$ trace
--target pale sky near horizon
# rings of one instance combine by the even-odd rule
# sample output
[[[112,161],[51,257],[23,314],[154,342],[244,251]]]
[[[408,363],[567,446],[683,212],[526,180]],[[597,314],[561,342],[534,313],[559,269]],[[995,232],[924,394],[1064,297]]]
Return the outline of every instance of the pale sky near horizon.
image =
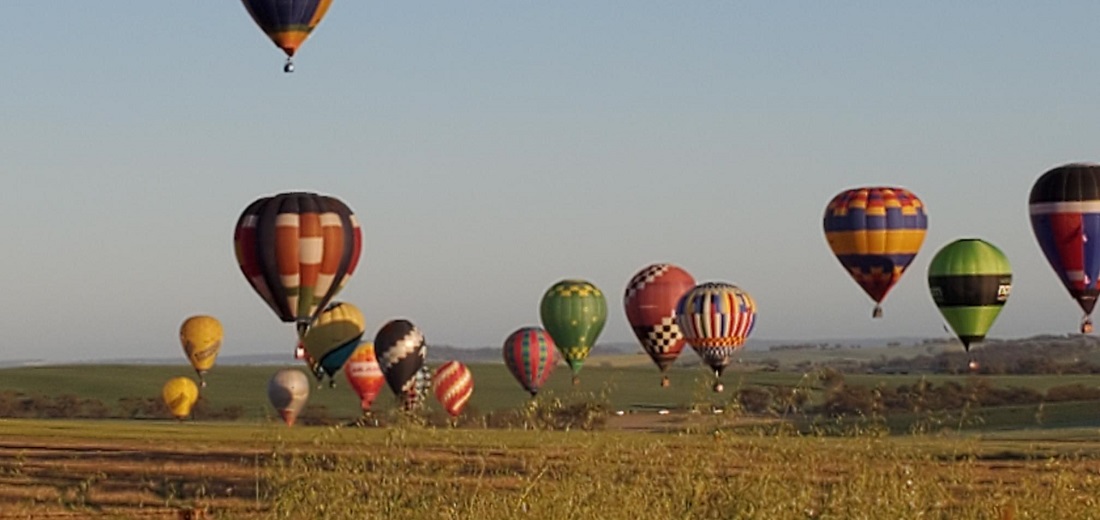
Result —
[[[291,351],[294,327],[279,322],[240,275],[232,249],[232,229],[243,207],[259,196],[295,189],[336,195],[356,210],[364,229],[361,267],[339,298],[360,305],[368,318],[368,337],[390,318],[406,317],[419,325],[429,342],[472,347],[499,345],[514,328],[538,323],[538,303],[545,289],[563,277],[585,277],[606,291],[610,312],[602,341],[632,341],[621,306],[622,290],[635,271],[654,261],[672,261],[702,280],[730,281],[751,292],[761,308],[754,338],[800,340],[907,336],[945,337],[942,319],[927,293],[926,268],[935,251],[955,238],[977,236],[1000,246],[1014,266],[1014,293],[989,335],[1000,338],[1076,332],[1081,315],[1035,245],[1027,214],[1027,192],[1040,173],[1066,162],[1100,160],[1100,31],[1100,2],[846,2],[470,1],[374,2],[338,0],[296,58],[297,73],[282,74],[282,53],[256,28],[239,2],[116,0],[90,9],[67,2],[11,2],[0,24],[0,160],[1,282],[9,295],[0,302],[0,360],[33,358],[55,361],[126,357],[169,357],[179,352],[178,325],[192,313],[215,314],[227,328],[223,355]],[[929,231],[921,252],[885,302],[885,318],[871,320],[872,303],[840,266],[825,243],[821,221],[825,205],[839,190],[878,183],[908,187],[929,207]]]

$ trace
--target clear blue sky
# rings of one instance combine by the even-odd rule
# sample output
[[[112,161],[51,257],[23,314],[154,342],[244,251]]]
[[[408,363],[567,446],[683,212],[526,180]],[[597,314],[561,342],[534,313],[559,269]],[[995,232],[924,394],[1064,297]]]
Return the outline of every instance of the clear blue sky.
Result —
[[[259,196],[294,189],[338,195],[358,213],[365,230],[364,262],[340,297],[365,309],[370,335],[389,318],[408,317],[420,326],[430,342],[472,347],[498,345],[513,328],[538,322],[538,303],[544,289],[563,277],[586,277],[606,291],[611,310],[603,341],[632,341],[621,307],[621,292],[634,271],[653,261],[677,262],[701,280],[731,281],[752,293],[761,308],[755,339],[917,336],[944,337],[942,321],[926,290],[926,268],[935,251],[954,238],[977,235],[1003,248],[1015,268],[1015,291],[990,336],[1001,338],[1076,331],[1080,312],[1056,279],[1032,237],[1026,206],[1030,185],[1044,171],[1063,162],[1100,160],[1100,31],[1100,3],[1091,1],[757,2],[554,1],[380,2],[338,0],[298,56],[296,74],[283,75],[281,54],[254,25],[239,2],[116,0],[92,9],[65,2],[10,2],[0,22],[0,155],[0,260],[1,359],[38,358],[53,360],[177,355],[179,322],[193,313],[213,313],[226,325],[225,353],[290,352],[293,328],[278,321],[241,277],[232,252],[232,228],[243,207]],[[929,206],[930,228],[921,253],[886,301],[886,318],[870,320],[871,302],[840,267],[825,243],[820,222],[826,202],[841,189],[866,184],[902,185],[914,191]]]

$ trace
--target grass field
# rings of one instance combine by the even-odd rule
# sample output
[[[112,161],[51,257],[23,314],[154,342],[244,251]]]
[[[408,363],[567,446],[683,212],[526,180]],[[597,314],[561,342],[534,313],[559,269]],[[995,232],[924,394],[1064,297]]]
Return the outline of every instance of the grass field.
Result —
[[[845,437],[794,436],[781,434],[726,435],[729,418],[715,418],[711,428],[699,433],[581,432],[431,429],[409,426],[380,429],[318,427],[289,429],[277,424],[0,420],[0,518],[185,518],[278,518],[502,519],[507,518],[757,518],[761,519],[936,518],[966,519],[1095,518],[1100,499],[1100,434],[1097,430],[1017,431],[1010,436],[928,436],[884,437],[868,434]]]

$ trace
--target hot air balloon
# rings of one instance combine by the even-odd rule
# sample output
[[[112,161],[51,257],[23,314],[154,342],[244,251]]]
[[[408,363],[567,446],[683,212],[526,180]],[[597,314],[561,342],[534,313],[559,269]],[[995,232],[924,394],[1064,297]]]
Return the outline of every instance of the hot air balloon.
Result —
[[[276,372],[270,380],[268,386],[268,397],[270,402],[288,426],[293,426],[298,416],[308,400],[310,383],[307,376],[299,370],[293,369],[283,369]]]
[[[607,315],[607,307],[604,295],[595,285],[583,280],[568,279],[557,282],[546,291],[540,305],[540,315],[543,326],[553,339],[554,343],[573,372],[573,384],[578,384],[579,380],[578,374],[604,326]]]
[[[713,370],[716,378],[720,378],[735,352],[741,348],[752,330],[756,319],[756,304],[749,294],[735,285],[722,282],[708,282],[696,286],[681,297],[676,308],[677,322],[687,341],[708,366]],[[723,385],[717,381],[713,389],[717,392],[723,391]]]
[[[876,303],[872,316],[877,318],[882,315],[881,303],[891,289],[898,281],[921,247],[927,229],[927,217],[923,202],[907,189],[895,187],[862,187],[843,191],[831,200],[826,209],[824,220],[824,230],[828,244],[844,268]]]
[[[326,307],[309,329],[302,340],[311,369],[318,380],[322,379],[326,373],[329,377],[331,386],[336,384],[331,378],[344,364],[358,346],[365,329],[365,319],[360,310],[352,304],[344,302],[333,302]]]
[[[369,342],[362,342],[344,365],[344,371],[350,386],[360,398],[361,408],[364,414],[369,413],[374,400],[380,391],[385,380],[375,356],[374,345]]]
[[[472,374],[465,365],[457,361],[450,361],[437,368],[431,379],[432,385],[436,397],[446,411],[453,417],[457,417],[465,407],[472,394],[474,384]]]
[[[506,366],[521,385],[534,397],[553,371],[556,363],[554,341],[546,331],[539,327],[523,327],[510,334],[506,339],[503,346],[503,355]]]
[[[409,320],[397,319],[386,323],[376,335],[374,343],[379,365],[388,385],[397,397],[404,400],[407,410],[412,404],[408,399],[410,392],[415,393],[416,375],[423,365],[426,357],[425,340],[422,334]]]
[[[198,315],[187,318],[180,327],[180,340],[186,356],[198,375],[202,387],[207,386],[203,375],[212,368],[220,349],[223,337],[223,327],[217,319],[207,315]]]
[[[293,56],[324,16],[331,4],[331,0],[243,0],[243,4],[255,22],[277,47],[283,50],[287,57],[283,72],[289,73],[294,71]]]
[[[1011,289],[1011,267],[1006,257],[998,248],[983,240],[971,238],[957,240],[943,247],[933,258],[928,269],[928,283],[933,300],[968,352],[971,343],[982,341],[1008,299]]]
[[[303,337],[311,324],[351,277],[359,261],[361,246],[361,233],[358,222],[350,209],[337,198],[309,193],[295,192],[260,198],[248,206],[239,218],[234,234],[235,253],[240,267],[248,282],[282,321],[296,323],[299,339]]]
[[[199,397],[199,391],[197,386],[190,378],[184,377],[175,377],[166,382],[162,389],[162,397],[164,402],[170,411],[177,419],[182,420],[191,414],[192,409]]]
[[[1029,204],[1030,219],[1035,236],[1045,256],[1062,283],[1084,312],[1081,325],[1081,333],[1092,333],[1092,323],[1090,318],[1100,294],[1100,165],[1075,163],[1060,166],[1046,172],[1035,182],[1030,193]]]
[[[696,285],[693,277],[681,268],[670,264],[660,263],[647,266],[634,275],[627,285],[624,296],[624,307],[627,319],[643,348],[662,372],[662,386],[669,386],[669,380],[665,373],[681,353],[685,343],[683,335],[676,321],[676,305],[682,295]]]

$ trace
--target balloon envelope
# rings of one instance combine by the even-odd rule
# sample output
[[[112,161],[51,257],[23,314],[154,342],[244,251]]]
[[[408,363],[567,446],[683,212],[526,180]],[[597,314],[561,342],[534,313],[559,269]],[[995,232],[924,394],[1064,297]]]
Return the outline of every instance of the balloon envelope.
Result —
[[[681,296],[696,285],[693,277],[681,268],[670,264],[661,263],[647,266],[634,275],[627,285],[624,296],[624,309],[629,323],[642,347],[663,373],[679,356],[685,345],[684,337],[676,320],[676,306]]]
[[[243,0],[244,5],[254,21],[267,36],[289,57],[293,56],[324,16],[331,4],[331,0]]]
[[[326,373],[330,378],[341,368],[358,346],[365,329],[365,319],[361,311],[355,306],[346,302],[333,302],[327,306],[308,330],[302,340],[313,372],[319,380]]]
[[[824,229],[828,245],[846,270],[876,304],[873,316],[881,316],[880,304],[919,251],[926,233],[927,217],[923,202],[907,189],[896,187],[861,187],[843,191],[834,197],[827,206],[824,218]]]
[[[725,282],[709,282],[698,285],[683,295],[677,305],[677,321],[687,341],[706,363],[719,376],[729,364],[733,355],[742,346],[754,327],[756,316],[756,304],[749,294],[736,286]]]
[[[267,391],[270,402],[288,426],[293,426],[297,418],[307,402],[309,394],[309,379],[304,373],[295,369],[283,369],[276,372],[269,381]]]
[[[556,366],[555,347],[553,340],[545,330],[539,327],[523,327],[513,332],[505,339],[503,347],[503,358],[508,369],[517,380],[531,395],[535,396],[548,379]]]
[[[1011,267],[1005,255],[993,245],[980,239],[959,239],[945,246],[933,257],[928,269],[928,283],[933,300],[964,346],[967,351],[971,343],[982,341],[1009,297],[1012,278]]]
[[[438,368],[431,378],[432,386],[436,397],[446,411],[452,416],[458,416],[464,408],[472,395],[473,387],[473,378],[471,373],[465,365],[457,361],[449,361]]]
[[[1063,285],[1085,313],[1081,331],[1086,332],[1092,327],[1089,318],[1095,307],[1100,290],[1100,164],[1068,164],[1046,171],[1033,185],[1029,199],[1029,213],[1034,234],[1046,258]]]
[[[220,350],[223,338],[223,328],[219,321],[214,317],[203,315],[198,315],[187,318],[180,327],[180,340],[186,356],[193,367],[200,377],[213,367],[217,356]]]
[[[196,384],[190,378],[184,377],[175,377],[166,382],[162,389],[162,397],[164,402],[169,410],[176,418],[181,419],[185,418],[190,415],[193,407],[199,396],[199,390]]]
[[[543,326],[553,339],[556,346],[575,375],[578,373],[606,323],[607,307],[604,295],[595,285],[583,280],[562,280],[550,287],[543,296],[540,306],[540,315]]]
[[[425,349],[425,340],[422,334],[409,320],[397,319],[386,323],[377,333],[374,342],[378,363],[388,385],[399,399],[404,399],[410,391],[414,390],[416,373],[423,367],[426,354]]]
[[[376,358],[373,344],[369,342],[362,342],[344,365],[345,374],[350,386],[360,398],[361,407],[364,412],[369,412],[374,401],[385,382],[384,378]]]
[[[343,202],[333,197],[309,193],[295,192],[260,198],[248,206],[239,218],[234,234],[235,254],[242,272],[249,283],[283,322],[296,322],[300,337],[352,275],[359,261],[361,248],[361,232],[354,214]]]

